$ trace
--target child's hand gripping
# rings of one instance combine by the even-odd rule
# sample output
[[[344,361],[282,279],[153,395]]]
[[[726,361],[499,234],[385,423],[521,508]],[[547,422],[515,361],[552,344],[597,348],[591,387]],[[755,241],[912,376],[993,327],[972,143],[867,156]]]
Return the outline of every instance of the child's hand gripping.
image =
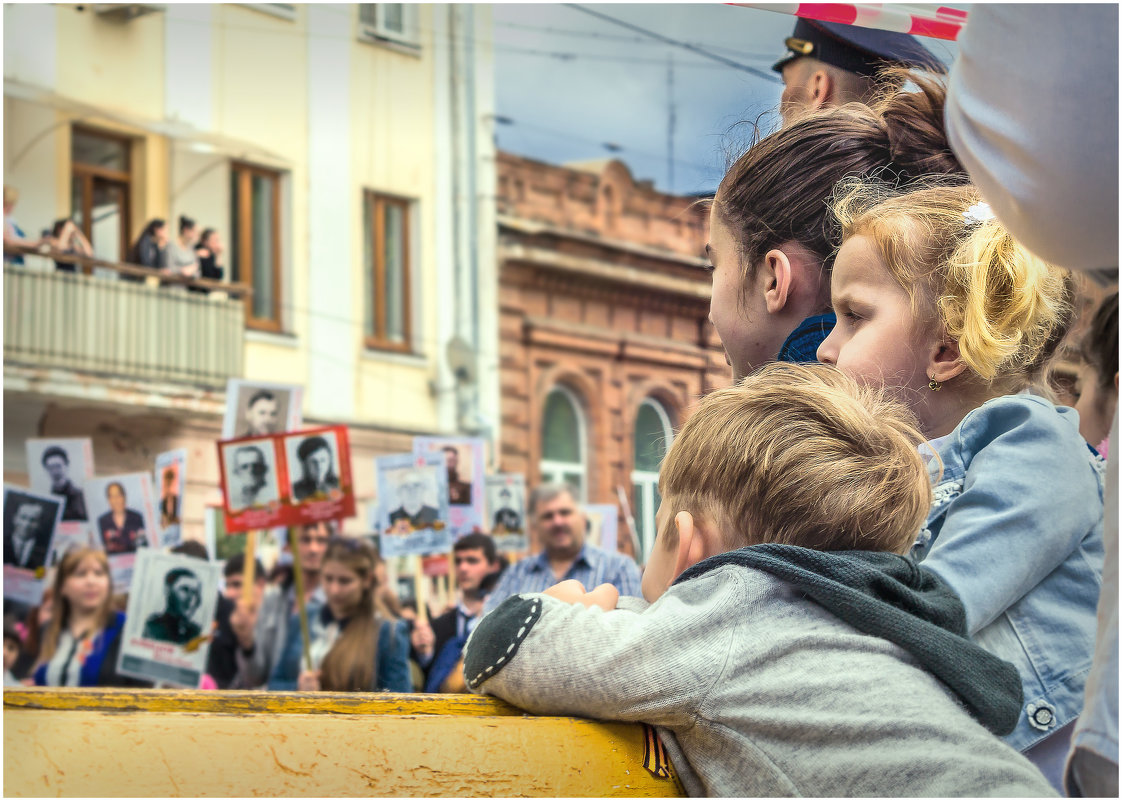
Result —
[[[596,606],[606,611],[610,611],[616,608],[619,597],[619,590],[611,584],[602,584],[590,591],[586,591],[582,583],[574,578],[559,583],[546,590],[545,594],[567,603],[577,603],[590,607]]]

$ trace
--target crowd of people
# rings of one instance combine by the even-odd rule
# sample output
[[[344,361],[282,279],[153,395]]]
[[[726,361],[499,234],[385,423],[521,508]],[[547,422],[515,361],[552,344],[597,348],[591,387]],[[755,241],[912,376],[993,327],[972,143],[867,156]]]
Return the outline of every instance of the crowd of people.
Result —
[[[573,487],[541,485],[530,494],[526,517],[541,551],[505,568],[490,536],[472,533],[454,545],[458,598],[445,610],[407,610],[386,584],[376,550],[321,523],[300,529],[291,549],[301,571],[309,642],[304,641],[293,575],[269,583],[261,574],[248,602],[236,580],[244,566],[231,559],[211,650],[210,680],[218,687],[351,691],[470,691],[494,694],[532,712],[652,723],[690,795],[947,796],[1117,795],[1117,515],[1117,476],[1103,458],[1117,433],[1117,291],[1108,294],[1079,326],[1079,269],[1117,266],[1117,107],[1104,109],[1114,167],[1105,184],[1073,154],[1070,175],[1047,174],[1057,197],[1073,183],[1108,214],[1088,232],[1080,206],[1024,193],[1070,139],[1037,131],[993,145],[991,116],[1023,124],[1030,104],[1000,93],[997,36],[1071,49],[1100,41],[1117,66],[1117,9],[1087,7],[1074,17],[1059,7],[1010,10],[976,6],[961,51],[972,60],[950,78],[916,70],[932,66],[910,37],[800,20],[777,67],[785,80],[781,129],[755,142],[725,174],[710,207],[711,315],[737,382],[701,399],[671,445],[660,472],[656,541],[642,573],[631,558],[593,546]],[[112,655],[122,626],[103,553],[82,549],[66,556],[44,601],[23,623],[35,651],[31,673],[38,684],[115,684]],[[1056,403],[1048,373],[1065,342],[1082,354],[1078,409]],[[157,266],[168,236],[163,225],[149,226],[136,245],[136,261]],[[191,221],[183,219],[168,269],[194,244]],[[1071,99],[1053,84],[1057,109]]]
[[[128,265],[154,269],[159,275],[214,281],[223,281],[224,269],[221,263],[224,250],[220,235],[214,227],[200,230],[195,220],[181,215],[178,221],[178,236],[171,240],[167,221],[159,217],[150,220],[130,247],[124,261]],[[76,263],[65,259],[68,254],[93,259],[95,255],[92,245],[80,226],[71,218],[58,219],[36,239],[31,238],[21,229],[14,216],[14,210],[19,198],[19,191],[14,186],[4,185],[4,244],[37,248],[53,257],[57,271],[73,273],[77,271]],[[5,249],[4,260],[6,264],[24,265],[24,254]],[[192,291],[206,293],[205,287],[191,286]]]

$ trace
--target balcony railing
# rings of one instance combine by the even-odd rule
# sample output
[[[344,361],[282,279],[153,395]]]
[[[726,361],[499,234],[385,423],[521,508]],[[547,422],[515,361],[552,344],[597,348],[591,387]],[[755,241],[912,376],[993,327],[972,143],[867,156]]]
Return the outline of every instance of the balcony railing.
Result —
[[[228,377],[241,377],[243,369],[245,296],[249,287],[161,274],[151,269],[22,246],[4,245],[5,254],[19,253],[24,256],[25,265],[4,264],[4,363],[51,369],[64,369],[150,381],[162,381],[214,387],[224,386]],[[54,260],[78,266],[74,274],[55,269]]]

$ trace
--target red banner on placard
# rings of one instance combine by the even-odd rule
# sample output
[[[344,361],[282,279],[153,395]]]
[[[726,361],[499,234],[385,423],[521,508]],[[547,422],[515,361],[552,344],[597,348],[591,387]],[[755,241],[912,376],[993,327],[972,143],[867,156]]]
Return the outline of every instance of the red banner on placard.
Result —
[[[338,520],[355,515],[354,488],[350,460],[347,426],[337,425],[269,435],[222,440],[217,442],[227,534],[279,526],[299,526],[325,520]]]

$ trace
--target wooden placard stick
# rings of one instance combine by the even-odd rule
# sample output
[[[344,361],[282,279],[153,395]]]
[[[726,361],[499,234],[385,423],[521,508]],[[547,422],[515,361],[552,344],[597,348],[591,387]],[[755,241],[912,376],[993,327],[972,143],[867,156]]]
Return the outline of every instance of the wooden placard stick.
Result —
[[[254,594],[256,555],[257,530],[249,530],[246,534],[246,547],[244,555],[245,558],[243,572],[242,601],[246,607],[252,606],[254,601]]]
[[[424,574],[423,569],[423,559],[421,555],[414,555],[414,592],[417,608],[417,619],[428,624],[427,595],[427,578]]]
[[[448,563],[449,571],[448,575],[449,589],[449,601],[452,601],[457,588],[454,551],[448,554]]]
[[[310,654],[310,637],[304,589],[304,580],[301,563],[299,556],[298,535],[293,535],[298,529],[290,527],[288,533],[290,547],[293,557],[293,574],[296,598],[303,644],[303,654],[306,667],[309,671],[313,669]]]

